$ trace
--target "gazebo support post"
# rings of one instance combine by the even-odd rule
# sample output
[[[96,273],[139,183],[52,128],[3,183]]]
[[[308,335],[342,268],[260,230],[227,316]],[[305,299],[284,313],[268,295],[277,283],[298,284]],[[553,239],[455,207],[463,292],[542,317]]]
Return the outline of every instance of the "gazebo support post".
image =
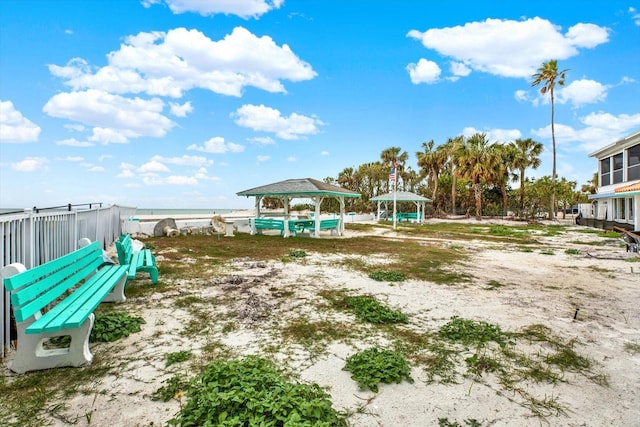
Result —
[[[345,228],[345,221],[344,217],[345,211],[345,202],[344,197],[339,197],[340,211],[340,221],[338,230],[338,235],[341,236],[343,235]]]
[[[263,196],[256,196],[255,201],[255,218],[259,218],[261,214],[260,211],[260,206]],[[255,221],[251,221],[251,234],[253,235],[257,234],[257,229],[255,225]]]
[[[288,197],[282,197],[281,199],[283,203],[284,209],[284,224],[283,237],[289,237],[290,235],[289,229],[289,225],[288,225],[290,217],[289,212],[289,208],[290,198]]]

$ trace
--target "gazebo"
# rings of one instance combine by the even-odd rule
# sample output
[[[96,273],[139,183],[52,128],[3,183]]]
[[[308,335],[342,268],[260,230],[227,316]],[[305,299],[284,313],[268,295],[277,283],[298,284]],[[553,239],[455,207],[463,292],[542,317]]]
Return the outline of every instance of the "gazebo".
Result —
[[[322,201],[326,198],[334,198],[339,201],[340,209],[340,213],[338,229],[338,234],[341,235],[344,231],[344,222],[345,198],[359,198],[361,195],[353,191],[329,184],[310,178],[302,178],[298,179],[291,179],[261,186],[235,193],[239,196],[255,197],[255,217],[258,218],[262,217],[260,209],[261,202],[264,197],[278,198],[283,202],[285,222],[283,233],[285,237],[289,237],[289,232],[288,221],[290,216],[289,209],[290,203],[292,199],[299,198],[311,199],[314,203],[315,207],[315,219],[320,219],[320,208]],[[314,231],[313,236],[318,238],[320,229],[320,221],[313,221]],[[255,224],[252,227],[252,232],[256,233]]]
[[[392,192],[370,198],[370,201],[377,202],[377,215],[376,217],[379,221],[381,213],[381,204],[385,203],[385,210],[389,213],[388,204],[389,202],[393,202],[394,200],[398,203],[403,202],[413,202],[416,206],[416,210],[415,219],[419,222],[424,222],[426,203],[432,203],[431,199],[419,195],[411,192],[402,191],[398,191],[394,193]]]

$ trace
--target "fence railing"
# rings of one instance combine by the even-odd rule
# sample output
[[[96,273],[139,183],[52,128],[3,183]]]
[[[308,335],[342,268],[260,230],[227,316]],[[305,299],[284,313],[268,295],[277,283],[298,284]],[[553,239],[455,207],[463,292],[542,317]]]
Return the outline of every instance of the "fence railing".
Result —
[[[81,210],[68,209],[64,210],[38,209],[28,209],[23,212],[0,215],[0,268],[15,262],[24,264],[27,270],[76,250],[79,239],[86,237],[93,241],[99,241],[105,249],[117,239],[122,231],[123,221],[135,214],[136,208],[113,205],[108,207],[92,204],[89,209]],[[0,292],[0,357],[3,359],[11,341],[10,301],[8,293],[3,288]]]

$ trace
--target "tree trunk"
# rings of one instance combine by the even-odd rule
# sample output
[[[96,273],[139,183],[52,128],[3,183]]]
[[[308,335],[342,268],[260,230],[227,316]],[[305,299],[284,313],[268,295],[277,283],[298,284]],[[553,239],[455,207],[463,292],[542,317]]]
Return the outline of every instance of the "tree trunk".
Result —
[[[482,214],[482,190],[481,185],[479,182],[475,182],[477,183],[474,183],[474,192],[476,208],[476,218],[477,220],[481,220]]]

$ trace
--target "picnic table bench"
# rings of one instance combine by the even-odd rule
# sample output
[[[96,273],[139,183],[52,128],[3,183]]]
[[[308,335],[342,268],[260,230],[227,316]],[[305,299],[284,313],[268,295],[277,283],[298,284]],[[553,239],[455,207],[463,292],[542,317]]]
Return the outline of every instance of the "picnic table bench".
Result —
[[[338,219],[322,219],[324,220],[320,220],[319,229],[320,230],[332,230],[332,234],[337,233],[339,234],[339,226],[340,220]]]
[[[94,322],[94,310],[102,302],[125,302],[124,288],[127,280],[126,267],[113,264],[104,266],[103,252],[100,243],[96,241],[59,258],[27,270],[23,264],[13,263],[4,267],[0,272],[5,289],[9,292],[17,329],[17,347],[15,357],[10,366],[11,370],[18,373],[67,366],[79,366],[90,363],[93,357],[89,349],[89,338]],[[68,348],[46,349],[45,345],[50,339],[68,335],[72,338]]]
[[[150,250],[145,248],[138,250],[134,250],[131,236],[128,234],[123,234],[115,244],[119,263],[128,267],[127,275],[129,279],[134,279],[138,271],[149,273],[152,283],[156,284],[158,280],[158,270],[155,257]]]
[[[270,218],[252,218],[249,220],[251,226],[255,228],[258,233],[261,230],[269,230],[267,229],[279,230],[281,235],[284,233],[284,221],[280,219]]]

